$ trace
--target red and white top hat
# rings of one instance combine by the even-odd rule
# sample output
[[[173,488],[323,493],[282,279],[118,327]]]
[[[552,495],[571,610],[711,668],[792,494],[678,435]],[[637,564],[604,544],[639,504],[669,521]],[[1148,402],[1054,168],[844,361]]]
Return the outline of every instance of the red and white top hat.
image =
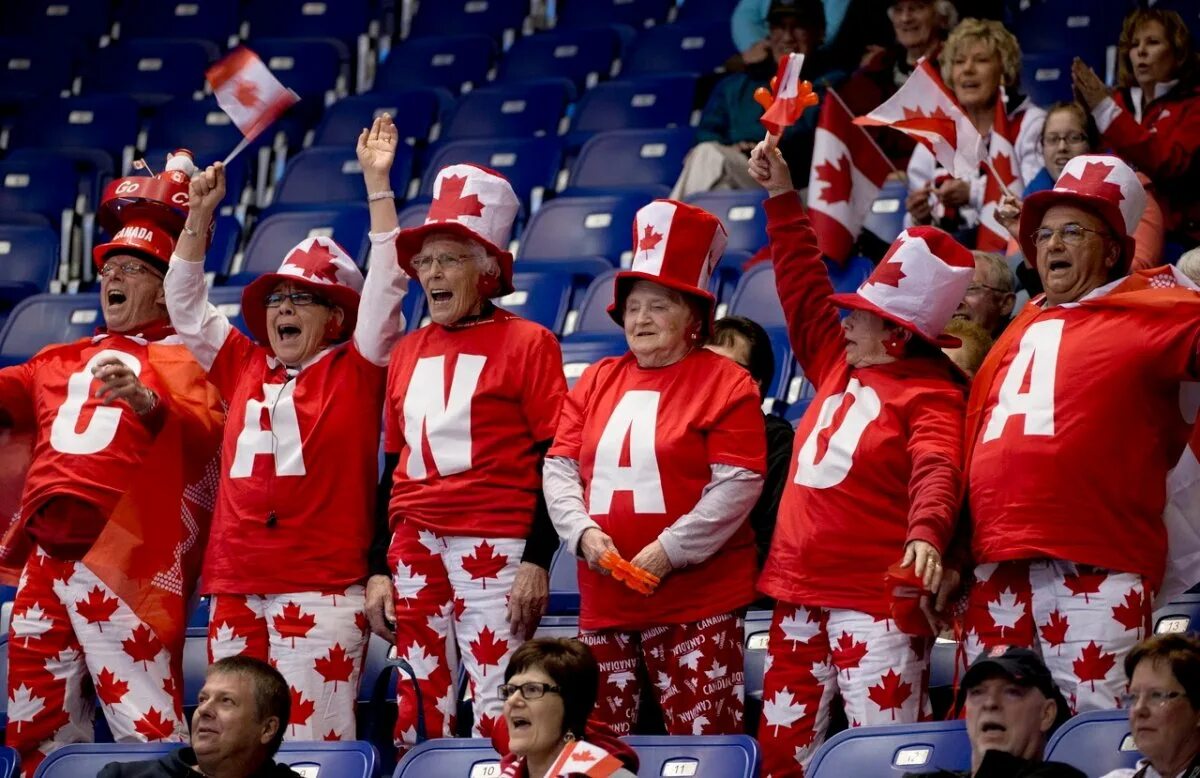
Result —
[[[938,347],[958,347],[962,342],[956,337],[944,334],[943,330],[962,300],[974,276],[975,263],[972,253],[945,232],[935,227],[921,226],[907,229],[900,234],[871,275],[854,293],[833,294],[830,300],[839,306],[871,312],[906,329]]]
[[[396,238],[398,260],[402,268],[414,279],[418,276],[410,261],[420,250],[425,237],[432,233],[444,232],[479,242],[500,265],[500,286],[491,292],[492,298],[512,293],[513,258],[507,247],[511,237],[513,224],[520,207],[520,202],[509,181],[495,171],[475,164],[463,163],[445,167],[439,172],[433,188],[434,197],[423,225],[401,231]]]
[[[633,227],[633,256],[630,269],[617,273],[614,284],[614,300],[608,309],[609,314],[619,325],[623,325],[624,297],[634,279],[646,279],[688,295],[702,303],[708,312],[702,327],[706,336],[711,330],[715,299],[708,289],[710,278],[721,258],[727,242],[727,232],[717,217],[700,208],[673,200],[658,199],[641,208],[636,214]]]
[[[143,214],[128,221],[115,233],[110,241],[93,247],[93,259],[97,268],[101,268],[111,255],[118,254],[129,254],[143,258],[163,272],[167,270],[174,247],[176,235],[163,226],[159,220],[148,214]]]
[[[1026,259],[1031,265],[1035,264],[1037,254],[1032,233],[1039,228],[1046,211],[1056,204],[1075,204],[1094,212],[1112,229],[1122,247],[1121,260],[1123,270],[1127,271],[1134,253],[1134,233],[1146,207],[1147,195],[1134,170],[1116,155],[1079,155],[1068,161],[1053,188],[1032,194],[1023,202],[1019,224],[1020,243]]]
[[[355,262],[339,244],[327,237],[312,237],[302,241],[287,253],[277,272],[262,275],[246,286],[242,298],[242,313],[247,326],[254,338],[262,345],[269,348],[269,340],[267,336],[265,299],[280,282],[289,281],[314,293],[343,310],[343,333],[352,332],[355,326],[364,279]]]

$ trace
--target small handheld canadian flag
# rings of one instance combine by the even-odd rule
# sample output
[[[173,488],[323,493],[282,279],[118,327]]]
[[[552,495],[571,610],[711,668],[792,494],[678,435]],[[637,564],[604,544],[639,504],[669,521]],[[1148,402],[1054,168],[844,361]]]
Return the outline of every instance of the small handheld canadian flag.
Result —
[[[240,47],[206,70],[205,76],[219,105],[243,134],[244,138],[225,160],[226,164],[278,118],[300,99],[297,94],[283,85],[254,52],[245,47]]]
[[[799,80],[804,60],[804,55],[796,53],[785,54],[780,62],[776,74],[770,82],[771,91],[761,87],[754,92],[754,99],[765,109],[760,121],[767,131],[766,139],[768,146],[773,148],[778,142],[784,130],[796,122],[806,109],[817,104],[818,100],[809,82]]]

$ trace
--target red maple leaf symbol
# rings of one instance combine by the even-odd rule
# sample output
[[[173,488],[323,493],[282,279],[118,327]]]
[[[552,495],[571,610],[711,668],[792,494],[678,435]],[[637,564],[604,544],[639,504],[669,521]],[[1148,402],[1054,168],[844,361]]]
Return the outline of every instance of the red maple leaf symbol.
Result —
[[[340,736],[336,732],[336,731],[331,729],[329,732],[322,737],[322,741],[340,741]]]
[[[638,251],[651,251],[657,246],[662,239],[664,235],[655,232],[651,224],[645,225],[644,233],[638,243]]]
[[[286,257],[286,263],[301,269],[305,277],[315,280],[321,280],[337,283],[336,267],[334,263],[335,256],[330,249],[318,241],[314,241],[307,251],[297,249]]]
[[[903,704],[911,695],[912,690],[911,684],[902,682],[902,677],[890,668],[887,673],[882,676],[881,683],[868,689],[868,696],[881,710],[891,710],[892,720],[895,720],[895,711],[901,708]]]
[[[98,697],[104,704],[113,705],[118,704],[129,690],[129,684],[125,681],[119,679],[105,666],[98,676],[95,688]]]
[[[483,670],[486,675],[486,665],[494,665],[498,666],[508,649],[508,642],[504,640],[497,640],[495,634],[488,627],[484,627],[479,633],[478,638],[470,642],[469,646],[472,654]]]
[[[991,164],[1000,179],[1000,183],[1007,186],[1016,181],[1016,175],[1013,169],[1013,161],[1009,155],[1000,153],[991,158]]]
[[[843,154],[840,158],[832,162],[823,162],[817,165],[815,169],[817,179],[828,184],[821,192],[819,199],[828,204],[832,204],[849,201],[853,184],[851,172],[851,164],[849,158]]]
[[[1069,626],[1068,619],[1060,614],[1059,610],[1054,610],[1050,615],[1048,623],[1040,628],[1040,633],[1043,639],[1052,647],[1060,647],[1065,642],[1067,630]],[[1059,648],[1059,655],[1061,655],[1061,648]]]
[[[467,180],[466,176],[447,176],[442,180],[442,184],[437,198],[432,201],[427,216],[427,221],[453,221],[462,216],[481,216],[484,206],[476,195],[461,196]]]
[[[119,601],[115,598],[108,597],[100,587],[96,586],[88,594],[87,598],[76,602],[75,606],[78,613],[86,619],[89,624],[98,624],[98,630],[102,633],[102,623],[110,620],[114,612],[119,606]]]
[[[949,114],[948,115],[940,105],[935,107],[932,113],[928,113],[921,107],[912,108],[906,107],[902,107],[903,116],[903,120],[933,119],[953,121]]]
[[[179,689],[175,678],[169,677],[163,680],[163,688],[165,693],[170,697],[174,698],[178,695]]]
[[[1103,653],[1095,641],[1091,641],[1082,651],[1079,659],[1073,661],[1073,671],[1080,681],[1090,681],[1092,690],[1095,691],[1095,681],[1104,679],[1109,671],[1114,667],[1116,658],[1114,653]]]
[[[1101,584],[1106,578],[1107,573],[1082,573],[1064,576],[1064,585],[1071,591],[1074,596],[1083,595],[1086,603],[1088,603],[1088,594],[1099,593]]]
[[[869,280],[871,284],[876,285],[883,284],[892,286],[898,288],[901,280],[907,277],[902,268],[902,262],[885,257],[885,258],[871,275]]]
[[[589,751],[582,747],[578,747],[570,754],[568,761],[584,762],[588,762],[596,759],[597,755]]]
[[[246,79],[240,79],[236,83],[233,93],[234,99],[241,105],[246,108],[251,108],[260,102],[259,98],[257,85],[253,81]]]
[[[294,649],[296,638],[304,638],[315,625],[315,616],[311,614],[304,614],[297,603],[290,601],[283,609],[282,614],[273,617],[273,626],[282,638],[290,638]]]
[[[313,700],[305,699],[302,692],[294,687],[289,687],[291,698],[291,708],[289,721],[289,725],[293,727],[306,724],[315,710],[315,704]]]
[[[496,718],[485,714],[480,717],[479,727],[482,738],[490,738],[496,726]]]
[[[150,741],[165,740],[171,737],[175,730],[174,722],[158,712],[156,708],[151,707],[145,715],[134,723],[136,731]]]
[[[1062,174],[1055,185],[1055,189],[1067,188],[1093,192],[1105,198],[1118,202],[1124,199],[1120,185],[1105,180],[1108,174],[1113,170],[1113,166],[1100,162],[1089,162],[1085,164],[1081,175]]]
[[[1127,630],[1139,630],[1145,625],[1146,605],[1144,597],[1135,589],[1131,589],[1125,596],[1123,604],[1112,608],[1113,618]]]
[[[865,642],[856,642],[851,634],[844,631],[832,651],[833,664],[840,670],[845,670],[848,678],[852,669],[857,668],[868,650]]]
[[[369,627],[367,618],[364,612],[358,611],[355,615],[355,622],[356,628],[360,630],[362,633],[366,634]]]
[[[495,554],[494,549],[486,540],[476,547],[471,555],[464,556],[462,560],[462,568],[470,574],[472,580],[482,579],[481,588],[486,589],[486,578],[498,578],[498,574],[508,562],[508,556]]]
[[[328,657],[317,658],[314,662],[315,670],[322,675],[326,683],[332,682],[334,686],[334,692],[337,692],[337,682],[348,682],[353,669],[353,663],[347,656],[345,650],[336,643],[328,652]]]
[[[453,607],[455,619],[460,620],[467,607],[464,599],[455,597],[453,601]]]
[[[143,662],[144,669],[148,670],[148,662],[154,660],[163,648],[163,644],[152,632],[149,627],[143,624],[138,626],[133,632],[131,638],[122,641],[123,650],[135,662]]]

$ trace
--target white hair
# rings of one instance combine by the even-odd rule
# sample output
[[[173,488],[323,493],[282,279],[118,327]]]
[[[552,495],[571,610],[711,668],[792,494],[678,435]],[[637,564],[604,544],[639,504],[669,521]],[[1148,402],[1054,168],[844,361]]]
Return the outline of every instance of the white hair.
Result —
[[[1200,284],[1200,245],[1184,253],[1177,261],[1177,266],[1180,271],[1195,283]]]
[[[929,4],[933,5],[940,29],[944,31],[949,31],[957,25],[959,20],[958,13],[956,8],[951,0],[933,0]],[[898,0],[894,0],[887,8],[887,14],[890,20],[894,17],[894,6]]]

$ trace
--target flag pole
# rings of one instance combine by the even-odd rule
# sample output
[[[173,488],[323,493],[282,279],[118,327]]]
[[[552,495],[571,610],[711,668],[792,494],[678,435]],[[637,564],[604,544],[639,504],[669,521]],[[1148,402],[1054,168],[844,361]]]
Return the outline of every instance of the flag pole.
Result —
[[[882,149],[875,140],[872,135],[860,126],[864,134],[880,154],[887,162],[893,173],[900,175],[902,172],[897,169],[888,156]],[[826,90],[828,95],[832,95],[846,112],[850,116],[854,119],[854,113],[835,90],[831,86]]]
[[[227,167],[231,160],[247,147],[250,141],[250,138],[244,137],[243,138],[224,160],[222,164]]]
[[[999,176],[992,163],[990,157],[986,157],[983,161],[987,169],[997,182],[1006,196],[1015,198],[1016,197],[1013,193],[1007,186],[1001,177]]]

